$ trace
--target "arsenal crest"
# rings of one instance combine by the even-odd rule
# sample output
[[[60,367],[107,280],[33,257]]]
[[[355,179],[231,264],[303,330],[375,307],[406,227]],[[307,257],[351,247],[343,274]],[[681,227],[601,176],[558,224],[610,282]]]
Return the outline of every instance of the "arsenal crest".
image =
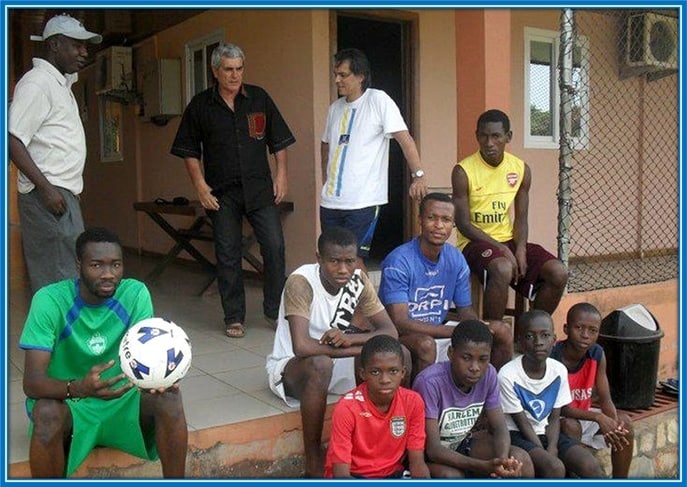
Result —
[[[392,436],[397,438],[403,436],[406,430],[406,421],[405,417],[393,417],[390,421],[391,432]]]
[[[513,187],[517,184],[518,180],[518,176],[517,173],[511,172],[512,173],[508,173],[506,177],[508,182],[509,186]]]

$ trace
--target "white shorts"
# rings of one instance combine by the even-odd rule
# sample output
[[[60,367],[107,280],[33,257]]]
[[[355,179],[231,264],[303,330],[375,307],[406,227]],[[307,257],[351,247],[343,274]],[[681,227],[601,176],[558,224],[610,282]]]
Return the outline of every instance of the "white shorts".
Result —
[[[579,420],[582,430],[581,443],[597,450],[603,449],[607,446],[599,427],[598,423],[594,421],[584,420]],[[601,410],[597,408],[592,408],[589,410],[597,412]]]
[[[344,358],[333,358],[333,364],[332,377],[327,391],[331,394],[343,395],[356,387],[355,372],[355,357],[346,357]],[[282,399],[289,407],[296,408],[300,407],[300,401],[295,398],[286,395],[283,382],[283,372],[287,364],[293,357],[289,357],[276,362],[272,368],[267,370],[269,386],[273,393]]]
[[[448,350],[451,345],[451,338],[440,338],[436,339],[435,338],[436,356],[435,363],[447,361],[449,360],[448,354]],[[450,326],[454,327],[459,323],[456,321],[448,321],[441,326]]]

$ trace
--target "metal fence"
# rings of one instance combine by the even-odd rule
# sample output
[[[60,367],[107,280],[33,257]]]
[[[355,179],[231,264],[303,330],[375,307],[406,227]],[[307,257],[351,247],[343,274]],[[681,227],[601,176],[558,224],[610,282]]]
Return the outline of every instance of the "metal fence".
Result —
[[[664,281],[678,277],[678,192],[679,188],[678,55],[679,38],[677,10],[585,10],[562,10],[558,68],[560,152],[559,163],[559,256],[570,266],[569,291],[576,292]]]

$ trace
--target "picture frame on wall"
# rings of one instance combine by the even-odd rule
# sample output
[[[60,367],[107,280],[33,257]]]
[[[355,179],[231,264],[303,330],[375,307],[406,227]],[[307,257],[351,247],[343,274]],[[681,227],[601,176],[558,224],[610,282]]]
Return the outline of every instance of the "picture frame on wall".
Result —
[[[105,97],[100,97],[100,153],[102,162],[115,162],[123,160],[122,145],[122,105]]]

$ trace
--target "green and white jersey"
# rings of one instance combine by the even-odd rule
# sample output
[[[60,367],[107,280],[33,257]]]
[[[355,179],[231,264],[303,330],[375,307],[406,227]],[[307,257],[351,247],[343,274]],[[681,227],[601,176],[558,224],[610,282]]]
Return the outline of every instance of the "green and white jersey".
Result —
[[[40,350],[52,353],[48,370],[48,377],[64,380],[84,377],[94,365],[106,363],[110,360],[115,360],[115,365],[103,373],[103,379],[115,376],[121,373],[118,356],[119,343],[127,329],[139,321],[153,316],[153,308],[149,291],[143,283],[134,279],[122,279],[113,297],[99,305],[88,305],[80,296],[78,290],[78,280],[64,280],[40,289],[34,296],[19,342],[19,347],[25,350]]]

